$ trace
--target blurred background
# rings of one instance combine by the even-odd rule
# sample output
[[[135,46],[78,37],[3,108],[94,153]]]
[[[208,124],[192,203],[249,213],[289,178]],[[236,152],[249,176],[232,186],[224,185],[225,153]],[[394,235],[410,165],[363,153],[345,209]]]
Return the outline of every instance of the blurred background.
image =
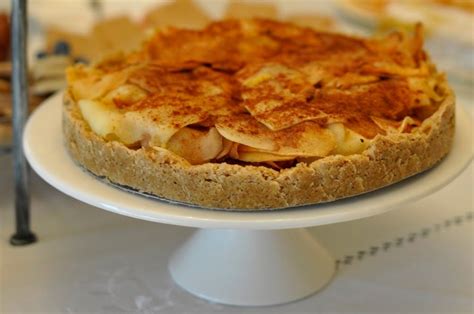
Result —
[[[29,18],[29,36],[28,47],[30,82],[30,104],[32,110],[47,97],[65,87],[64,68],[76,62],[88,63],[93,62],[114,51],[128,51],[136,48],[153,29],[170,25],[189,28],[200,28],[213,20],[224,18],[242,18],[261,17],[283,20],[323,31],[338,32],[367,36],[385,33],[395,29],[410,31],[416,22],[421,22],[425,25],[426,48],[440,70],[446,72],[458,96],[469,106],[474,92],[474,1],[468,0],[276,0],[239,0],[133,0],[30,0],[28,4]],[[0,1],[0,151],[9,151],[11,147],[11,111],[10,82],[11,70],[9,46],[9,27],[10,1]]]

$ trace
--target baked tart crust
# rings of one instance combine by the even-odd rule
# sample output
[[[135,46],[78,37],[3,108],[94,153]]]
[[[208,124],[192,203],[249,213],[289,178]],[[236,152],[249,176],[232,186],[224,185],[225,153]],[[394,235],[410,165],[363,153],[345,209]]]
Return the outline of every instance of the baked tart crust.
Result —
[[[155,112],[147,112],[148,116],[155,114],[159,121],[170,112],[166,106],[173,106],[171,98],[193,110],[183,113],[172,111],[176,122],[156,133],[137,133],[140,140],[115,128],[131,119],[112,126],[88,119],[88,102],[107,99],[117,86],[103,92],[90,96],[91,89],[81,86],[88,77],[88,70],[73,68],[69,74],[70,85],[64,96],[63,129],[66,147],[75,161],[91,172],[112,182],[163,198],[204,207],[226,210],[267,210],[327,202],[371,191],[394,183],[432,167],[449,152],[454,134],[454,95],[443,77],[438,74],[422,50],[419,38],[409,43],[416,46],[405,56],[396,53],[390,58],[389,48],[384,47],[386,54],[372,54],[374,41],[337,40],[339,35],[320,33],[283,23],[262,20],[216,22],[204,31],[225,31],[223,37],[233,35],[224,27],[237,24],[265,28],[265,34],[277,28],[281,36],[286,36],[279,46],[249,52],[247,62],[234,54],[206,55],[207,47],[190,61],[185,54],[172,54],[173,42],[168,42],[173,36],[159,33],[146,44],[142,50],[119,61],[107,61],[94,69],[107,68],[108,73],[98,72],[102,78],[111,73],[127,73],[118,86],[134,83],[143,88],[125,99],[138,98],[123,104],[123,97],[111,98],[117,119],[130,113],[143,112],[143,107],[151,108],[164,99],[168,101]],[[337,49],[341,42],[350,47],[363,43],[370,56],[358,59],[359,67],[342,70],[320,65],[327,59],[313,60],[306,55],[314,54],[315,49]],[[173,79],[174,73],[185,79],[187,75],[196,75],[190,82],[211,82],[219,87],[218,93],[212,86],[205,89],[208,102],[200,107],[217,114],[208,115],[205,110],[195,110],[192,102],[202,96],[191,86],[183,89]],[[193,146],[187,139],[196,135],[212,142],[219,138],[219,146]],[[341,125],[352,140],[360,140],[353,150],[344,148],[350,145],[337,138]],[[298,45],[285,43],[296,38],[307,44],[299,48],[306,53],[282,52]],[[417,86],[433,80],[430,91],[413,90],[410,85],[413,80]],[[190,157],[189,151],[203,150],[200,158]],[[160,50],[160,41],[167,41],[169,48]],[[367,106],[375,112],[381,114],[372,116],[365,112]],[[245,45],[249,39],[241,40],[244,51],[252,49]],[[221,76],[238,78],[230,81],[220,80]],[[192,45],[195,33],[187,34]],[[94,85],[108,84],[96,79]],[[111,129],[99,134],[105,126]],[[309,45],[308,40],[321,40]]]

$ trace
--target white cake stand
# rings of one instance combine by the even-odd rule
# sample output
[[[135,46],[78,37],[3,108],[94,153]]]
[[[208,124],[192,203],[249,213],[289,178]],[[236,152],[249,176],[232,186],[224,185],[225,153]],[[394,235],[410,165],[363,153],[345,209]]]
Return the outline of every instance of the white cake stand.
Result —
[[[472,126],[466,113],[457,109],[457,130],[452,152],[434,169],[384,189],[353,198],[321,205],[258,213],[228,212],[197,208],[148,198],[118,189],[99,180],[76,165],[70,158],[63,144],[61,128],[61,95],[56,95],[45,102],[31,117],[25,129],[24,140],[25,153],[33,169],[50,184],[66,194],[86,203],[120,214],[140,219],[169,224],[201,228],[175,252],[170,260],[169,267],[172,277],[182,288],[200,297],[216,302],[235,305],[255,306],[279,304],[299,299],[318,291],[330,281],[335,271],[335,262],[328,252],[303,228],[307,227],[358,219],[382,213],[432,193],[453,180],[470,162],[472,155]]]

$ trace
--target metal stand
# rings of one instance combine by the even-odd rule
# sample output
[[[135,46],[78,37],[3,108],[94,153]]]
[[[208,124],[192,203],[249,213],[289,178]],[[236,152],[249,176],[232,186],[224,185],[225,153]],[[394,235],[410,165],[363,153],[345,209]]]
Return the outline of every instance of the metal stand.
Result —
[[[30,230],[30,220],[29,205],[30,201],[29,192],[29,169],[24,155],[22,141],[23,130],[28,114],[28,86],[26,46],[27,36],[27,0],[11,0],[11,7],[12,11],[11,18],[12,60],[13,58],[12,71],[13,101],[13,151],[15,184],[16,233],[10,238],[10,243],[16,246],[25,245],[36,242],[37,238]]]

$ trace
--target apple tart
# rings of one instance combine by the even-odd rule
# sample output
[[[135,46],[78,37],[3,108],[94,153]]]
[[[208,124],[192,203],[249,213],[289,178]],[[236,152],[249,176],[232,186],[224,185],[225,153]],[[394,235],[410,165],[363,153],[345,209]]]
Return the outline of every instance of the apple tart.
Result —
[[[272,20],[219,20],[200,30],[169,28],[158,30],[134,53],[113,55],[93,66],[76,65],[67,70],[68,88],[64,96],[63,129],[66,147],[74,160],[89,171],[114,183],[167,199],[203,207],[227,210],[264,210],[285,208],[330,201],[371,191],[394,183],[432,167],[449,152],[454,134],[454,97],[443,74],[438,72],[423,49],[423,39],[421,26],[411,35],[395,32],[383,38],[360,38],[318,31]]]

